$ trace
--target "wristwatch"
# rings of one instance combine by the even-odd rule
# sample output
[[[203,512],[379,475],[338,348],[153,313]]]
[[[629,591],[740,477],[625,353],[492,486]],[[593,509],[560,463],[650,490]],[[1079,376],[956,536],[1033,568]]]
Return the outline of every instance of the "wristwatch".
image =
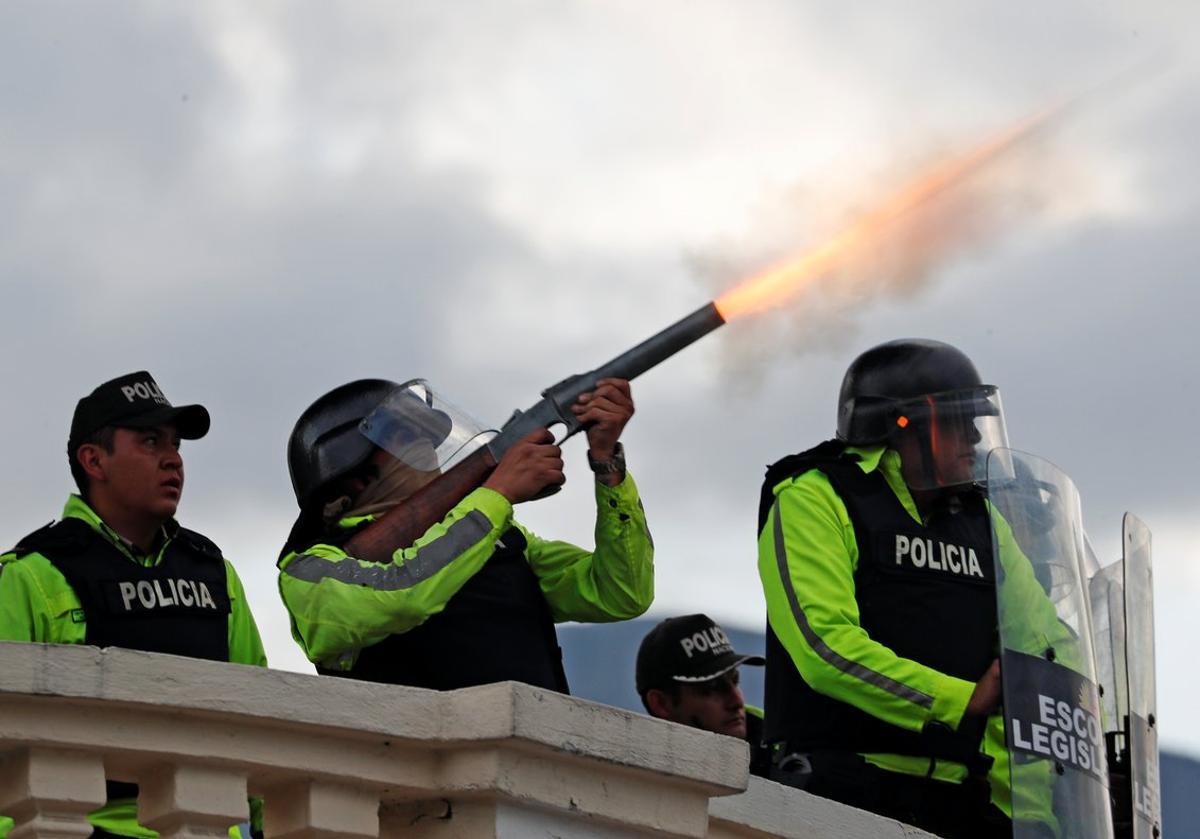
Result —
[[[598,475],[605,475],[612,474],[623,475],[626,470],[625,458],[623,445],[619,441],[614,447],[612,456],[609,460],[598,461],[592,458],[590,449],[587,453],[588,464],[592,471]]]

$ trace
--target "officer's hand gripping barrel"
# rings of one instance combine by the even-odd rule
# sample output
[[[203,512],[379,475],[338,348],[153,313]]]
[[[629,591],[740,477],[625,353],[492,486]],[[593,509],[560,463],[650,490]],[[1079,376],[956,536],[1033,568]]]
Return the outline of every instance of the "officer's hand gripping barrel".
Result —
[[[597,382],[604,378],[633,379],[723,325],[725,321],[714,303],[709,303],[629,350],[590,372],[570,377],[542,391],[542,398],[528,410],[515,412],[496,437],[435,480],[423,487],[377,521],[357,533],[345,547],[350,555],[363,560],[390,562],[395,551],[410,546],[430,527],[441,519],[471,491],[482,484],[510,447],[536,429],[560,425],[566,428],[564,439],[583,429],[571,409],[578,397],[595,389]]]

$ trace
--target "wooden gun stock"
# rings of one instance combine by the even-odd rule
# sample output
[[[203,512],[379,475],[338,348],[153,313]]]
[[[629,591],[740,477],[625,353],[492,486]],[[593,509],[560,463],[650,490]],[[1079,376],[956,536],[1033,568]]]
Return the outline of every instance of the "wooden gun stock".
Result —
[[[376,562],[391,562],[395,551],[409,547],[432,526],[443,519],[450,510],[472,491],[483,483],[497,464],[486,446],[481,448],[437,478],[408,497],[405,501],[353,536],[344,547],[347,554],[358,559]]]

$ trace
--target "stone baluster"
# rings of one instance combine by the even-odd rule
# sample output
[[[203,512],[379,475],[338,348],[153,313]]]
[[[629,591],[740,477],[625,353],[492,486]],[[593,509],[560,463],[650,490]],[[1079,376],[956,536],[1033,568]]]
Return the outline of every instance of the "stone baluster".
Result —
[[[28,748],[9,753],[0,760],[0,812],[14,820],[14,826],[9,835],[10,839],[71,839],[90,836],[93,830],[87,819],[87,814],[105,803],[105,779],[103,762],[100,754],[41,748]]]
[[[159,832],[162,839],[209,839],[213,837],[225,837],[230,826],[247,821],[249,817],[246,774],[237,770],[201,765],[162,765],[140,775],[138,806],[140,823]]]
[[[379,818],[380,796],[378,792],[365,788],[357,788],[316,780],[299,780],[293,783],[271,788],[264,797],[265,808],[264,831],[267,839],[332,839],[337,836],[352,839],[377,839],[379,835]]]

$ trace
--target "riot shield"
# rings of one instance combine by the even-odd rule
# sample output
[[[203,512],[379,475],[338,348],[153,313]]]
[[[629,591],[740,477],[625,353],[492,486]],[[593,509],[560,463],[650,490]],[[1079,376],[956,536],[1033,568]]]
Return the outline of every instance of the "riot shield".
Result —
[[[997,566],[997,594],[1003,690],[1003,714],[1009,755],[1014,839],[1102,839],[1113,836],[1107,773],[1085,569],[1085,547],[1078,494],[1071,480],[1050,462],[1015,450],[997,450],[988,457],[988,497],[993,506],[993,545]]]
[[[1132,783],[1133,839],[1157,839],[1161,834],[1161,808],[1159,796],[1159,768],[1156,714],[1154,627],[1151,550],[1151,535],[1147,526],[1134,515],[1126,513],[1123,523],[1124,583],[1129,715],[1128,723],[1129,770]]]
[[[1125,591],[1125,562],[1118,561],[1094,572],[1089,582],[1094,644],[1101,697],[1102,719],[1105,741],[1114,829],[1117,839],[1132,839],[1132,809],[1127,732],[1129,708],[1126,656]]]
[[[1101,687],[1102,723],[1107,739],[1113,734],[1124,734],[1124,719],[1129,709],[1126,672],[1124,568],[1123,563],[1116,562],[1098,570],[1088,583],[1092,616],[1098,680]]]

